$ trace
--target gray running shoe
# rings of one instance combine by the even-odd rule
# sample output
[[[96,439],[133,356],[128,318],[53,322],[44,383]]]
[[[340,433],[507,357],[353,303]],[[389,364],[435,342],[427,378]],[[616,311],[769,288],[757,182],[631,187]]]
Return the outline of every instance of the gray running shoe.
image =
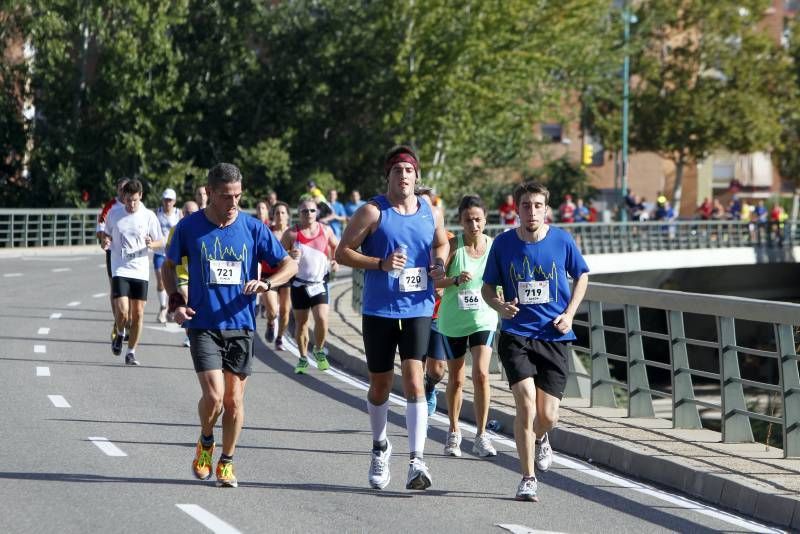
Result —
[[[545,433],[541,441],[535,443],[535,465],[537,470],[542,471],[547,471],[551,466],[553,459],[553,452],[549,442],[549,438],[547,433]]]
[[[444,448],[444,454],[448,456],[461,457],[462,453],[460,447],[462,437],[459,432],[452,432],[448,434],[447,441]]]
[[[409,463],[408,477],[407,478],[406,489],[424,490],[431,486],[432,481],[430,473],[424,461],[419,458],[414,458]]]
[[[521,501],[538,502],[537,492],[538,486],[536,478],[523,478],[518,486],[515,499]]]
[[[497,455],[497,451],[492,444],[490,437],[485,433],[476,436],[473,447],[472,453],[480,457],[493,457]]]
[[[125,357],[125,364],[128,365],[135,366],[139,366],[140,364],[133,353],[127,353]]]
[[[392,448],[391,443],[388,442],[386,451],[372,451],[369,473],[369,483],[372,488],[377,489],[384,489],[389,483],[391,478],[389,464]]]

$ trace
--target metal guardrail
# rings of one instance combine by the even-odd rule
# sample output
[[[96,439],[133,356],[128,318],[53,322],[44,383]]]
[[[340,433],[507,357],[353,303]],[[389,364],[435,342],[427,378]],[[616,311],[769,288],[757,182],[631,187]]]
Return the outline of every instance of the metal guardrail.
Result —
[[[702,429],[699,409],[703,407],[720,411],[722,442],[753,442],[752,419],[781,426],[784,457],[800,457],[800,379],[794,329],[800,324],[800,305],[751,299],[591,283],[584,302],[587,320],[574,320],[574,326],[587,329],[587,345],[573,344],[573,348],[589,355],[592,366],[587,377],[591,383],[591,406],[617,407],[616,387],[628,392],[628,417],[654,417],[653,397],[669,399],[671,403],[673,428]],[[761,323],[771,326],[773,341],[760,348],[746,347],[737,336],[737,321]],[[776,397],[775,411],[780,415],[762,413],[747,406],[745,390],[767,392]],[[709,339],[688,338],[686,334],[685,314],[692,314],[692,321],[702,320],[713,321],[716,327]],[[751,379],[742,378],[740,365],[742,357],[757,361],[758,370],[773,364],[778,368],[773,381],[764,376]],[[641,309],[656,310],[665,314],[666,332],[645,331],[642,327],[640,313]],[[702,369],[692,365],[690,350],[694,346],[717,352],[715,370]],[[644,349],[645,340],[660,340],[668,345],[668,362],[651,360]],[[695,399],[695,381],[700,378],[719,385],[714,402]],[[670,385],[667,391],[651,388],[648,373],[651,368],[670,373]],[[624,337],[624,354],[607,352],[608,333]],[[623,314],[623,326],[608,326],[607,315],[612,309]],[[625,367],[626,380],[612,379],[612,361]]]
[[[582,397],[585,393],[578,384],[582,380],[590,382],[590,406],[617,407],[616,388],[627,393],[628,417],[655,417],[653,397],[669,399],[672,407],[673,428],[701,429],[700,408],[718,410],[721,415],[722,442],[754,442],[751,419],[781,426],[784,457],[800,457],[800,378],[795,341],[795,327],[800,324],[800,304],[783,303],[736,297],[717,296],[595,283],[591,283],[574,326],[576,333],[585,343],[573,342],[573,353],[585,353],[589,358],[590,366],[587,372],[576,356],[569,363],[570,374],[565,393],[566,397]],[[746,347],[736,336],[737,320],[770,324],[773,332],[770,349]],[[776,380],[742,378],[739,361],[742,356],[756,360],[776,362]],[[712,339],[687,338],[684,314],[693,314],[694,325],[703,316],[716,325]],[[773,414],[767,414],[748,408],[745,390],[768,392],[777,398]],[[665,332],[642,330],[641,309],[664,314]],[[692,346],[717,352],[711,371],[692,364]],[[668,362],[650,358],[645,351],[646,340],[659,340],[667,345]],[[663,390],[651,389],[649,372],[652,368],[669,374],[669,386]],[[359,312],[364,271],[353,270],[353,306]],[[696,378],[719,385],[711,388],[712,401],[696,399]],[[615,354],[607,351],[609,335],[622,336],[624,349]],[[608,314],[622,312],[622,326],[609,325]],[[499,368],[497,354],[493,353],[491,369],[495,373]]]
[[[72,246],[92,244],[96,243],[95,231],[98,209],[34,209],[21,208],[17,209],[0,209],[0,247],[8,247]]]

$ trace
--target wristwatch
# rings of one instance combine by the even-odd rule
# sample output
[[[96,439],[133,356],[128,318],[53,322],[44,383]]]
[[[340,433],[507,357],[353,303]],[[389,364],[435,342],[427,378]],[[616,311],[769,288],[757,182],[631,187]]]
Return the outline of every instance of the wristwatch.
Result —
[[[267,291],[271,290],[272,284],[270,279],[268,278],[264,281],[267,285]]]
[[[459,286],[459,276],[454,276],[452,279],[455,286]]]

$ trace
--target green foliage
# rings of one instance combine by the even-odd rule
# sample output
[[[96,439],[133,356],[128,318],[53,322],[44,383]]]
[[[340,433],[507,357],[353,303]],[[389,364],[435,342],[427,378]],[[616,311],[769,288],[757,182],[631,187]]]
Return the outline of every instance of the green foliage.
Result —
[[[287,148],[281,139],[270,138],[261,141],[249,148],[238,147],[238,156],[235,162],[240,168],[244,176],[248,195],[243,195],[243,203],[244,207],[253,206],[260,200],[265,199],[270,189],[279,189],[286,186],[289,182],[291,177],[291,159]]]
[[[550,199],[549,203],[551,207],[559,207],[564,200],[565,195],[570,194],[576,199],[581,198],[588,200],[597,195],[597,190],[590,185],[589,177],[584,168],[565,157],[561,157],[546,164],[542,167],[531,172],[529,179],[541,181],[546,185],[550,193]]]
[[[680,198],[680,171],[684,165],[704,158],[717,148],[744,153],[768,149],[780,143],[782,102],[791,91],[788,74],[791,63],[784,52],[759,26],[761,15],[769,4],[768,0],[646,0],[637,4],[635,12],[638,22],[631,27],[632,35],[628,50],[631,62],[630,145],[632,151],[654,151],[674,161],[679,168],[673,198],[678,209]],[[585,118],[592,130],[609,147],[619,147],[622,85],[617,81],[589,93],[584,100],[587,107]]]
[[[780,140],[773,155],[782,176],[792,179],[795,183],[796,187],[800,187],[800,153],[798,149],[800,143],[800,24],[796,19],[789,26],[790,39],[788,53],[792,61],[791,76],[792,85],[790,94],[782,103],[781,113],[783,127]]]

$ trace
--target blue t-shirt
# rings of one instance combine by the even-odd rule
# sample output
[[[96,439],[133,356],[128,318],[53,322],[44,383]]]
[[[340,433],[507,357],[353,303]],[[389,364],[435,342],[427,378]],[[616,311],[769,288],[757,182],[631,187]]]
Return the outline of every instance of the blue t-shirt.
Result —
[[[492,286],[502,286],[505,301],[519,300],[519,311],[513,319],[502,319],[501,331],[530,338],[548,341],[567,341],[576,339],[572,330],[564,334],[560,333],[551,322],[567,309],[571,296],[570,284],[567,279],[567,273],[575,280],[582,274],[590,271],[570,233],[551,225],[543,240],[535,243],[525,242],[518,237],[516,230],[506,231],[495,238],[489,253],[483,277],[484,282]]]
[[[434,281],[428,277],[427,271],[431,262],[431,252],[435,231],[435,219],[430,206],[425,200],[417,199],[418,208],[416,213],[403,215],[393,208],[386,197],[382,195],[371,199],[379,208],[381,212],[380,221],[376,231],[365,238],[361,246],[362,253],[368,256],[386,258],[403,243],[408,247],[405,269],[422,269],[415,272],[413,276],[419,275],[426,286],[424,290],[401,291],[401,278],[393,278],[385,271],[373,269],[365,271],[362,301],[362,314],[390,318],[432,317],[434,301]],[[406,289],[415,289],[407,285]],[[412,271],[406,271],[408,276]]]
[[[256,218],[240,212],[232,225],[220,228],[206,218],[203,209],[181,220],[176,227],[167,252],[168,258],[178,266],[185,255],[188,259],[189,285],[188,306],[196,311],[196,315],[183,324],[185,328],[215,330],[255,330],[255,295],[243,295],[243,286],[248,281],[257,279],[259,261],[265,261],[274,268],[287,254],[268,227]],[[230,264],[216,263],[212,273],[212,262],[234,262]]]
[[[358,208],[365,204],[366,202],[360,199],[357,203],[349,202],[344,206],[347,217],[352,217],[355,212],[356,212]]]
[[[340,216],[347,216],[344,206],[340,202],[337,201],[333,202],[328,202],[332,210],[333,214]],[[337,238],[341,238],[343,227],[343,223],[338,220],[331,220],[329,225],[334,234]]]

